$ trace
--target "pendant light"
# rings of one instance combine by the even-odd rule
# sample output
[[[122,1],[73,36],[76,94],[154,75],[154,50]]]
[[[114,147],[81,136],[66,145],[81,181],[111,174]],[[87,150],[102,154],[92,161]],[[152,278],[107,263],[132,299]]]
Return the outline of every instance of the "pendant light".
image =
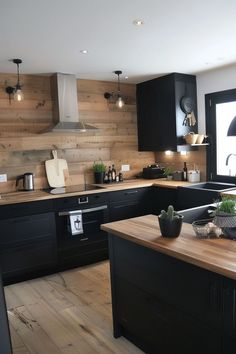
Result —
[[[116,99],[115,103],[118,108],[120,109],[124,107],[125,103],[121,94],[120,85],[120,76],[122,73],[122,71],[121,70],[117,70],[113,72],[118,76],[118,84],[117,93],[111,92],[113,93],[106,92],[104,93],[104,97],[107,99],[113,98]]]
[[[118,96],[116,101],[116,105],[118,108],[122,108],[124,105],[124,101],[121,95],[120,86],[120,76],[122,73],[122,71],[118,70],[114,72],[118,77],[118,89],[117,96]]]
[[[21,59],[15,59],[11,60],[17,65],[17,82],[14,88],[10,86],[6,87],[5,91],[7,92],[9,96],[9,100],[11,100],[11,96],[13,93],[14,97],[14,100],[18,101],[22,101],[24,99],[24,95],[22,91],[22,86],[20,83],[19,65],[23,62],[22,61]]]

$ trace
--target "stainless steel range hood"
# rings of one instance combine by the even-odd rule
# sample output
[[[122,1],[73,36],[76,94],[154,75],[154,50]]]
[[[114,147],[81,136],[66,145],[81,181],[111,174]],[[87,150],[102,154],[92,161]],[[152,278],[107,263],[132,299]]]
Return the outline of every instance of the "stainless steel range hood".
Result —
[[[53,121],[54,125],[43,132],[81,132],[97,130],[97,128],[88,124],[86,124],[79,120],[78,106],[77,97],[77,87],[76,78],[74,75],[68,74],[57,73],[51,76],[51,92],[53,103]]]

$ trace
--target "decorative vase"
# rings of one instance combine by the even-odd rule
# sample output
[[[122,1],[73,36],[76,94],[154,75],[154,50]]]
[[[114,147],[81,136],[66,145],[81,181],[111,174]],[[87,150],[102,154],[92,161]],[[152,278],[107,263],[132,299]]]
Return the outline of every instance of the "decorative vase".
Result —
[[[105,172],[94,172],[94,177],[96,185],[97,184],[103,184],[104,182],[104,180]]]
[[[159,216],[158,215],[159,224],[162,236],[164,237],[175,238],[179,236],[182,228],[183,217],[184,216],[179,214],[179,217],[175,219],[171,220],[163,218]]]

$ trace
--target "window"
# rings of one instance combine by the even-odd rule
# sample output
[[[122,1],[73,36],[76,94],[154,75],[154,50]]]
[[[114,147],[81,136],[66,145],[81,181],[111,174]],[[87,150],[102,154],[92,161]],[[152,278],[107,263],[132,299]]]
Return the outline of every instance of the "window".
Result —
[[[207,155],[207,175],[209,180],[229,182],[236,183],[236,136],[228,136],[228,130],[230,125],[236,114],[236,89],[232,90],[223,91],[206,95],[206,128],[210,143]]]

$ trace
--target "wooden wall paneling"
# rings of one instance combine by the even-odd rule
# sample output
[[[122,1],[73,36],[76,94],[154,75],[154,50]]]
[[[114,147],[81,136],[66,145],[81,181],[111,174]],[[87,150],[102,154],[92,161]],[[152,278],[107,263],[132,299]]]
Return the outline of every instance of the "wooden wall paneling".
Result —
[[[17,175],[27,172],[35,172],[35,188],[47,188],[47,182],[44,164],[45,160],[52,158],[51,149],[57,149],[59,158],[64,158],[68,161],[69,171],[68,181],[72,184],[83,183],[85,175],[87,182],[93,182],[92,166],[94,161],[102,159],[107,166],[114,163],[118,172],[122,163],[130,164],[131,169],[124,177],[132,177],[146,165],[155,161],[154,153],[138,153],[137,142],[136,92],[136,86],[121,82],[121,88],[126,104],[122,110],[117,109],[114,100],[108,100],[104,99],[104,92],[117,92],[117,83],[116,76],[112,82],[85,80],[77,80],[79,115],[80,119],[97,127],[99,131],[81,134],[69,133],[56,134],[52,133],[42,135],[38,133],[52,124],[52,102],[50,88],[50,77],[41,75],[21,75],[25,98],[23,102],[16,102],[12,100],[10,105],[5,89],[6,85],[16,85],[16,75],[8,74],[0,74],[0,173],[7,173],[9,182],[0,184],[0,192],[15,190],[15,179]]]

